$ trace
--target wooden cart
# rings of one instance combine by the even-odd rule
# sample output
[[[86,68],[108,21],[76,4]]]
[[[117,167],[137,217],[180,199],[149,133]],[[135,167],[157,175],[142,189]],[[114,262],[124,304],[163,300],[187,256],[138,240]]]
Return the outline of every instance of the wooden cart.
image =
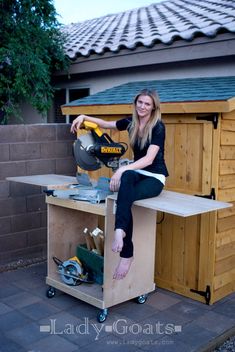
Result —
[[[48,206],[48,274],[46,280],[47,284],[50,286],[47,292],[48,297],[53,297],[55,293],[55,288],[60,290],[90,304],[101,309],[98,314],[98,322],[104,322],[108,313],[108,308],[128,300],[136,298],[138,303],[144,303],[148,293],[155,289],[155,282],[154,278],[155,262],[156,220],[156,211],[161,211],[168,214],[173,214],[182,217],[190,217],[228,207],[230,204],[200,198],[175,192],[163,191],[159,197],[137,201],[132,207],[134,228],[133,231],[134,253],[134,260],[127,276],[122,280],[113,280],[113,274],[119,260],[119,254],[112,252],[111,247],[114,225],[114,213],[116,197],[115,195],[108,197],[105,204],[94,204],[78,201],[61,199],[50,196],[46,199]],[[105,226],[104,230],[105,236],[104,259],[104,281],[103,285],[95,284],[83,284],[76,286],[69,286],[61,280],[56,263],[52,260],[54,256],[59,258],[64,261],[76,254],[76,247],[85,242],[83,230],[86,226],[92,229],[96,227],[100,216],[105,218]]]

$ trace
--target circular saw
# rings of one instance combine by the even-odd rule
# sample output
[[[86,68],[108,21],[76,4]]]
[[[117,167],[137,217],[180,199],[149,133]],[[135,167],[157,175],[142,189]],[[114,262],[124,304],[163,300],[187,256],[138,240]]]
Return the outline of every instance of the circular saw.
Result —
[[[83,134],[77,137],[77,139],[74,143],[73,149],[76,162],[79,167],[84,170],[89,171],[94,171],[100,169],[104,165],[114,170],[119,167],[119,160],[125,153],[127,149],[127,145],[121,142],[119,143],[114,142],[108,134],[103,132],[99,129],[98,125],[92,122],[84,121],[83,125],[87,132],[86,134]]]

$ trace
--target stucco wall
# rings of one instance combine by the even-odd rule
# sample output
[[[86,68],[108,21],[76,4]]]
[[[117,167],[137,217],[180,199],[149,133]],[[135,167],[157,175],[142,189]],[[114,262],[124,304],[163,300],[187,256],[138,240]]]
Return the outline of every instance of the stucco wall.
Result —
[[[74,137],[69,131],[69,125],[63,124],[35,124],[33,125],[18,125],[0,126],[0,266],[19,261],[23,261],[32,258],[38,258],[46,256],[46,241],[47,221],[45,199],[45,195],[41,187],[7,181],[6,178],[12,176],[18,176],[42,174],[59,174],[75,176],[76,171],[76,167],[72,153],[72,142]]]

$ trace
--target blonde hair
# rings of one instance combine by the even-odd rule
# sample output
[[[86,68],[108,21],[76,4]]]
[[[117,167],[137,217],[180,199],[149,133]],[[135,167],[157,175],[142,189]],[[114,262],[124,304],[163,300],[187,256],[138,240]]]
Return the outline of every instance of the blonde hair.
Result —
[[[159,97],[156,91],[147,89],[144,89],[139,92],[134,99],[133,105],[133,111],[132,120],[129,131],[130,139],[130,145],[133,147],[137,141],[141,149],[143,149],[146,143],[151,140],[152,134],[152,130],[156,123],[160,120],[161,120],[160,101]],[[138,98],[142,95],[147,96],[151,97],[151,98],[153,102],[153,110],[152,110],[150,118],[145,127],[143,131],[143,135],[141,138],[138,134],[139,128],[139,118],[136,109],[136,105]]]

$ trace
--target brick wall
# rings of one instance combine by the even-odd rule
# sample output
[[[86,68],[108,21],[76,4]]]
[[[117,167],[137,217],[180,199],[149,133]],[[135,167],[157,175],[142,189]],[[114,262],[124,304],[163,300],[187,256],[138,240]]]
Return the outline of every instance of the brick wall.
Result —
[[[6,181],[6,177],[42,174],[59,174],[75,176],[76,171],[76,167],[72,153],[72,144],[74,137],[69,131],[69,125],[63,124],[43,124],[37,125],[18,125],[0,126],[0,267],[18,262],[23,262],[35,258],[42,258],[46,256],[46,240],[47,222],[45,196],[41,187]]]

